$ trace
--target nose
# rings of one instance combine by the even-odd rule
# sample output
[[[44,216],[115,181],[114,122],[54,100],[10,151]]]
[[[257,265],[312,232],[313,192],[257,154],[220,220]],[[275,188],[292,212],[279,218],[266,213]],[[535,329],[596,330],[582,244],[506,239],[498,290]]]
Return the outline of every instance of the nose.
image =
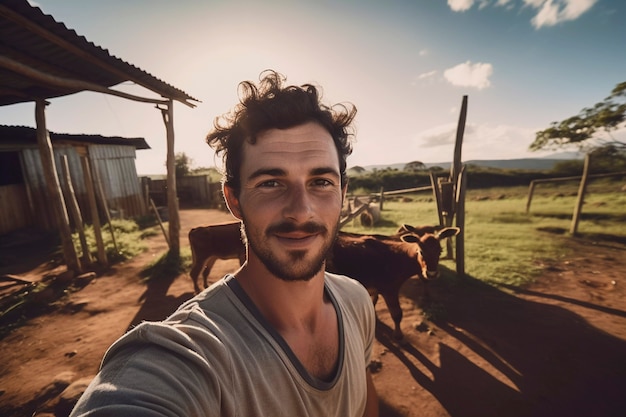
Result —
[[[284,216],[298,222],[308,221],[311,217],[313,212],[311,197],[307,192],[305,185],[298,185],[290,187],[287,200],[283,212]]]

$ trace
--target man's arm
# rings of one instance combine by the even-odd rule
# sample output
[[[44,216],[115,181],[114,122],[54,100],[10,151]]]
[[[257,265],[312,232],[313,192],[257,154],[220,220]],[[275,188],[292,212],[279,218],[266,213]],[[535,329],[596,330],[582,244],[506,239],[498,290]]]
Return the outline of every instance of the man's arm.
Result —
[[[363,417],[379,417],[379,403],[378,398],[369,369],[367,369],[366,374],[367,394],[365,411],[364,412]]]

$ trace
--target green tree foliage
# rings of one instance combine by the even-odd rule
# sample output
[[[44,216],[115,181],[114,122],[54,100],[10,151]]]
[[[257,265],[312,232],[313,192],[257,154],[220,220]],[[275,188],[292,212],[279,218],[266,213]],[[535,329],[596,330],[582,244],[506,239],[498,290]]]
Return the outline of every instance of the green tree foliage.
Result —
[[[191,171],[191,167],[193,160],[183,152],[181,153],[175,153],[175,174],[177,178],[183,177],[189,175]]]
[[[413,172],[393,170],[376,170],[356,176],[350,176],[349,187],[349,192],[356,190],[364,190],[374,193],[379,192],[381,187],[386,191],[390,191],[427,186],[431,184],[429,171],[417,171]],[[554,177],[554,173],[547,171],[519,170],[512,170],[471,165],[467,167],[468,187],[474,189],[502,186],[511,186],[528,185],[531,180]],[[571,174],[572,175],[579,175],[581,169]]]
[[[609,96],[591,108],[585,108],[577,115],[566,119],[560,122],[553,122],[549,128],[536,133],[535,141],[530,146],[530,150],[553,149],[571,145],[575,145],[584,150],[588,151],[599,148],[615,149],[613,151],[626,150],[626,144],[614,138],[611,133],[619,128],[626,127],[626,82],[622,82],[615,87]]]
[[[365,172],[366,170],[366,169],[360,166],[355,166],[350,168],[349,169],[349,170],[357,174],[361,174]]]
[[[414,161],[407,163],[404,167],[404,171],[414,172],[417,171],[421,171],[426,169],[426,165],[420,161]]]

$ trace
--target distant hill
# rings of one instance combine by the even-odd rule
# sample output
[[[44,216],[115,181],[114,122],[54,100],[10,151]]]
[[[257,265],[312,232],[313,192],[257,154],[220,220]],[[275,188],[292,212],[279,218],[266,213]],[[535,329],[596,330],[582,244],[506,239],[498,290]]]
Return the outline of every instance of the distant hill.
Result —
[[[564,152],[541,158],[525,158],[513,159],[491,160],[472,160],[462,161],[467,165],[472,165],[495,168],[506,169],[535,170],[551,170],[558,163],[568,160],[581,159],[582,157],[579,153],[573,152]],[[362,167],[369,171],[376,169],[380,170],[387,168],[402,170],[407,163],[396,163],[398,164],[378,165],[370,165]],[[433,163],[423,163],[429,168],[436,166],[445,169],[449,169],[451,165],[451,161],[447,162]]]

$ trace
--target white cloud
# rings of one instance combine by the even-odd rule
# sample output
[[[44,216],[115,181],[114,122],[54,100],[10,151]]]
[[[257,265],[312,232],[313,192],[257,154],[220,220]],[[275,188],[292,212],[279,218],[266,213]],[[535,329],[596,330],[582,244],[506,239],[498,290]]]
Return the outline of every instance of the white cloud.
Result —
[[[458,86],[476,88],[480,90],[489,87],[491,83],[489,79],[493,72],[493,66],[488,63],[477,63],[473,64],[470,60],[466,62],[457,65],[444,71],[444,76],[447,81],[453,85]]]
[[[471,8],[474,2],[474,0],[448,0],[448,4],[451,9],[456,12],[463,12]]]
[[[531,22],[534,27],[538,29],[544,26],[553,26],[565,21],[575,20],[590,9],[598,0],[523,0],[526,5],[539,10]]]
[[[419,51],[419,56],[424,56],[428,55],[429,51],[427,49],[423,49]]]
[[[521,0],[522,7],[529,7],[536,10],[536,14],[531,20],[531,24],[537,29],[547,26],[553,26],[566,21],[575,20],[592,8],[599,0]],[[448,5],[453,12],[464,12],[472,8],[474,4],[478,4],[478,9],[481,10],[490,5],[490,0],[448,0]],[[514,0],[495,0],[494,5],[498,7],[503,7],[508,10],[514,9]]]
[[[428,72],[422,73],[414,77],[410,83],[410,85],[414,87],[418,85],[421,82],[432,82],[438,72],[437,70],[433,70]]]
[[[419,79],[422,79],[431,78],[437,74],[437,71],[435,70],[432,71],[420,74],[416,77]]]

